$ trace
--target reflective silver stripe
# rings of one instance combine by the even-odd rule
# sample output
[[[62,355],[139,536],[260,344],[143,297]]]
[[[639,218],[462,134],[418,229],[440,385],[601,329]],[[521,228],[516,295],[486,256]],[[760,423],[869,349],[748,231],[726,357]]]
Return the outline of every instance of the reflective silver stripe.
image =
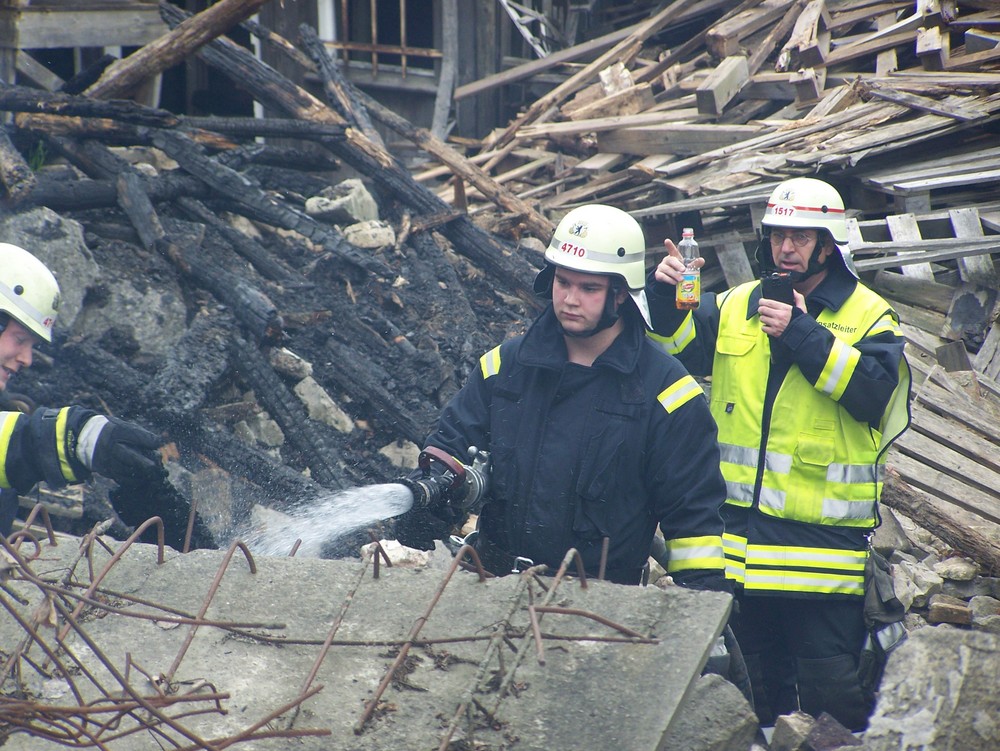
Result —
[[[854,349],[835,337],[829,360],[820,376],[819,390],[828,395],[832,395],[837,389],[851,360]]]
[[[480,359],[480,366],[484,380],[497,374],[500,368],[500,347],[499,345],[483,355]]]
[[[811,572],[787,571],[765,571],[748,569],[745,574],[744,586],[748,589],[770,589],[778,591],[821,592],[834,592],[863,595],[863,574],[855,577],[831,574],[819,574]]]
[[[16,306],[27,319],[35,322],[44,327],[49,328],[55,320],[54,316],[48,317],[28,302],[22,294],[15,293],[13,289],[0,281],[0,294],[9,302]],[[16,319],[21,316],[15,316]]]
[[[745,560],[747,549],[747,539],[726,533],[723,536],[723,544],[724,552],[728,555],[740,558]]]
[[[726,479],[727,491],[727,499],[734,501],[739,505],[745,505],[749,506],[753,500],[753,485],[749,483],[737,483]]]
[[[793,568],[797,567],[842,568],[852,568],[863,571],[866,555],[864,551],[856,551],[810,548],[800,548],[796,549],[750,545],[747,552],[748,561],[751,565],[760,566]]]
[[[726,578],[734,580],[741,583],[744,581],[745,572],[745,568],[738,563],[727,560],[726,564],[725,573]]]
[[[777,511],[783,511],[785,507],[786,492],[762,486],[759,500],[760,506]]]
[[[877,465],[870,464],[854,465],[835,463],[828,466],[826,476],[827,481],[832,482],[855,484],[866,484],[875,482],[878,476]]]
[[[723,462],[748,467],[757,467],[758,450],[754,448],[725,443],[720,443],[720,457]],[[765,469],[771,472],[782,474],[789,474],[793,463],[793,455],[770,451],[766,453],[764,459]]]
[[[668,413],[671,413],[695,397],[704,393],[702,389],[690,375],[681,378],[659,394],[657,398],[660,403]]]
[[[752,467],[756,467],[758,453],[756,449],[725,443],[719,443],[721,461],[743,466]]]
[[[695,337],[695,328],[693,316],[689,311],[685,317],[682,323],[672,336],[665,336],[648,330],[647,335],[653,343],[669,354],[675,355],[681,352]]]
[[[786,474],[790,473],[793,462],[793,456],[789,454],[784,454],[777,452],[769,451],[766,452],[764,461],[766,470],[775,473]]]
[[[671,564],[675,561],[689,560],[701,558],[704,559],[713,559],[721,562],[723,556],[723,546],[717,544],[711,545],[689,546],[682,544],[678,544],[676,540],[668,543],[669,556]]]
[[[875,500],[854,501],[824,498],[822,504],[822,515],[824,519],[835,519],[844,520],[848,519],[865,520],[875,520]]]

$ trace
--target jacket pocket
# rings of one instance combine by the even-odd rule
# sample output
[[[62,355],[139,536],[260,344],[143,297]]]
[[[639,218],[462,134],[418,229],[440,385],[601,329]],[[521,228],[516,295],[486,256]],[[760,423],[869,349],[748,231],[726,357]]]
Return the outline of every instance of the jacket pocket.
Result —
[[[619,433],[621,427],[612,425],[590,440],[583,458],[581,473],[577,485],[573,524],[573,532],[578,539],[597,540],[610,535],[609,517],[618,475],[618,467],[624,439]]]

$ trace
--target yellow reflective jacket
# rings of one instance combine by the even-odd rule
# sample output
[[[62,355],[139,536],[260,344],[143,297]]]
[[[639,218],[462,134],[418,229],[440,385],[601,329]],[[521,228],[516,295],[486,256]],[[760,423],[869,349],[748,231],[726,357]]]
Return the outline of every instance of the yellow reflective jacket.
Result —
[[[724,509],[727,576],[742,585],[747,593],[799,596],[862,596],[868,532],[875,526],[887,448],[905,430],[909,420],[910,377],[897,316],[878,294],[843,277],[831,280],[824,293],[806,298],[812,317],[799,314],[777,343],[762,331],[757,310],[759,282],[740,285],[718,296],[706,295],[695,315],[667,312],[659,323],[654,313],[655,339],[697,373],[712,374],[711,411],[718,425],[723,473],[727,483],[727,500]],[[848,406],[858,413],[859,391],[871,390],[880,378],[883,391],[892,394],[864,419],[853,416]]]

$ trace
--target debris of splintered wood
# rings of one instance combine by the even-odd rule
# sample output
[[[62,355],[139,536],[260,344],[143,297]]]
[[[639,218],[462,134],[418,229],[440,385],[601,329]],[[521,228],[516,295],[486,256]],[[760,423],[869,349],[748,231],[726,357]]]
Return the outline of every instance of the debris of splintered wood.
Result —
[[[225,39],[216,39],[198,50],[197,56],[268,106],[297,118],[339,125],[346,122],[337,112],[257,59],[245,49]],[[350,130],[344,143],[330,142],[327,146],[334,153],[374,182],[383,190],[420,213],[438,213],[449,208],[424,186],[417,183],[397,159],[358,131]],[[459,253],[466,255],[492,277],[509,284],[528,305],[535,304],[530,267],[514,262],[509,250],[499,239],[484,232],[463,215],[441,228]],[[170,26],[179,23],[188,15],[171,5],[161,4],[161,14]]]

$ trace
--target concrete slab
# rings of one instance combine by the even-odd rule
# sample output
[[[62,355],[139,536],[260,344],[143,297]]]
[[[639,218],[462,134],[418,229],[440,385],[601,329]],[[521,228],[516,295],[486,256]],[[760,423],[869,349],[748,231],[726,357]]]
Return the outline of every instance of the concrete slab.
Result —
[[[423,749],[452,748],[567,750],[585,747],[641,751],[663,748],[677,710],[692,686],[729,612],[730,597],[716,593],[625,587],[597,581],[582,589],[578,580],[512,576],[482,581],[461,569],[450,578],[439,570],[382,569],[377,580],[368,564],[314,559],[257,558],[254,574],[240,552],[233,557],[205,614],[214,622],[259,624],[240,628],[199,627],[178,664],[190,627],[167,622],[171,614],[197,615],[224,557],[221,551],[197,551],[183,555],[167,549],[166,562],[157,565],[155,547],[139,545],[129,549],[101,584],[104,600],[120,610],[110,615],[89,607],[64,645],[81,663],[72,678],[78,697],[57,671],[46,679],[22,659],[20,687],[32,698],[67,710],[109,695],[122,697],[122,684],[101,661],[100,655],[144,698],[158,695],[143,671],[154,679],[176,665],[170,684],[174,696],[196,691],[185,703],[160,706],[173,725],[135,731],[145,711],[123,716],[115,728],[86,727],[111,750],[122,751],[178,746],[203,747],[254,728],[301,695],[333,623],[341,623],[311,685],[324,688],[259,731],[315,730],[330,734],[293,741],[303,751]],[[27,633],[12,613],[45,615],[43,587],[26,581],[16,565],[6,593],[0,589],[0,644],[8,655]],[[49,582],[61,581],[78,552],[73,544],[45,548],[29,570]],[[91,564],[78,562],[72,579],[85,585],[110,559],[110,553],[94,545]],[[17,684],[11,677],[0,695],[0,722],[27,723],[10,702]],[[5,751],[56,747],[18,732],[8,740]],[[281,738],[238,741],[239,749],[286,749],[291,741]],[[192,698],[212,691],[226,694],[221,714],[210,700]],[[388,672],[413,633],[417,638],[391,679]],[[55,647],[52,627],[36,626],[39,641]],[[27,655],[37,664],[47,661],[36,642]],[[125,595],[141,597],[158,607],[129,603]],[[542,639],[532,638],[531,607]],[[373,701],[382,682],[388,684],[377,702]],[[156,621],[125,615],[155,614]]]

